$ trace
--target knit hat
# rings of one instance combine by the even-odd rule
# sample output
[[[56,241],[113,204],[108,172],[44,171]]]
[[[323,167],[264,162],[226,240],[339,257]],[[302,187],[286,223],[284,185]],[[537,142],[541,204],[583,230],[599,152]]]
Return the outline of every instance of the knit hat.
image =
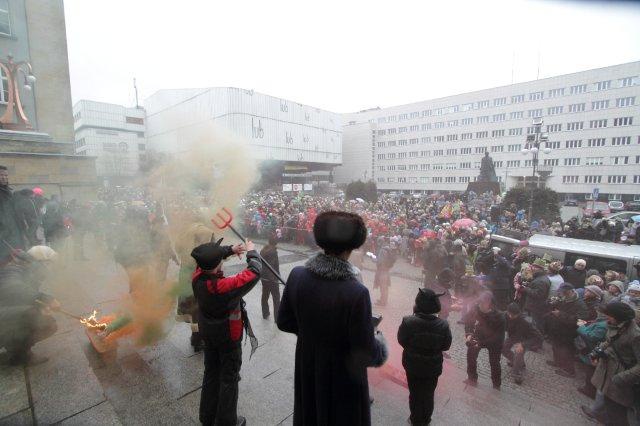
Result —
[[[198,266],[199,267],[204,270],[210,270],[216,268],[224,258],[225,249],[219,245],[222,241],[222,238],[215,242],[211,242],[200,245],[193,249],[190,256],[195,259]]]
[[[34,195],[39,196],[43,196],[44,194],[44,193],[43,189],[39,187],[36,187],[32,189]]]
[[[618,288],[620,294],[623,294],[625,290],[624,289],[624,283],[620,281],[616,280],[609,282],[606,287],[614,285],[617,289]]]
[[[585,291],[588,291],[592,293],[597,296],[600,301],[605,293],[597,286],[593,285],[589,285],[585,287]]]
[[[627,290],[628,291],[636,291],[640,292],[640,282],[637,280],[633,280],[635,281],[630,282],[628,287]]]
[[[518,304],[514,303],[510,303],[507,307],[507,312],[513,315],[519,315],[521,312],[521,310]]]
[[[616,321],[620,323],[632,320],[635,318],[635,311],[628,305],[622,302],[611,302],[601,308],[600,307],[601,312],[608,316],[613,317]]]
[[[572,290],[574,290],[574,286],[571,284],[566,282],[562,284],[561,284],[558,289],[561,292]]]
[[[586,267],[586,261],[583,259],[577,259],[574,264],[574,268],[578,270],[584,270]]]
[[[441,308],[439,297],[444,294],[436,294],[433,290],[424,288],[420,288],[416,297],[415,302],[415,306],[414,311],[417,313],[430,314],[434,314],[440,312]]]

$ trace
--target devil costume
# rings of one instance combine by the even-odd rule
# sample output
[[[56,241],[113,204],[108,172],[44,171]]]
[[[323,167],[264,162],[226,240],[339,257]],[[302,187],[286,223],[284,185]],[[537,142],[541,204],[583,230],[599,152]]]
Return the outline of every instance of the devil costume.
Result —
[[[217,273],[212,272],[223,259],[233,255],[232,246],[220,246],[221,239],[215,243],[206,243],[195,248],[191,255],[196,260],[198,267],[194,273],[192,282],[193,292],[198,303],[198,325],[200,334],[205,341],[204,358],[205,367],[201,397],[199,419],[205,425],[228,426],[238,424],[237,407],[239,374],[242,361],[241,341],[244,327],[250,339],[253,353],[258,344],[251,329],[242,299],[259,281],[262,264],[255,250],[246,253],[247,261],[247,268],[238,274],[230,277],[224,277],[221,271]]]

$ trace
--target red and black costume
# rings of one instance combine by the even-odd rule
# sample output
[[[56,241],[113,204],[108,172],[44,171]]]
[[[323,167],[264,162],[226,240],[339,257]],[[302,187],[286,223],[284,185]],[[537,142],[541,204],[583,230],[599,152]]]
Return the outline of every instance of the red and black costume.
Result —
[[[199,306],[198,323],[199,331],[205,343],[204,356],[205,367],[201,397],[199,419],[205,425],[237,425],[237,409],[239,373],[242,361],[241,341],[244,327],[251,339],[253,353],[257,344],[250,327],[242,298],[246,294],[256,285],[260,277],[262,264],[256,251],[246,252],[247,268],[238,274],[230,277],[224,277],[221,271],[216,274],[210,272],[224,259],[234,254],[230,246],[221,246],[217,243],[208,243],[197,247],[192,253],[198,265],[192,281],[193,292]]]

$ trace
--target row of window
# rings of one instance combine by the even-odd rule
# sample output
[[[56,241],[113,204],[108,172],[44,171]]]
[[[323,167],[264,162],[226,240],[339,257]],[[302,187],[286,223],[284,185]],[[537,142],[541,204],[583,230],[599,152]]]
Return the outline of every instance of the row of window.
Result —
[[[624,184],[633,182],[633,184],[640,184],[640,175],[635,175],[627,179],[627,175],[612,175],[606,176],[606,180],[603,180],[603,175],[592,175],[584,176],[581,183],[580,176],[574,175],[570,175],[568,176],[562,176],[563,183],[577,183],[596,184],[605,182],[609,184]]]
[[[423,184],[430,183],[468,183],[477,180],[477,177],[461,176],[443,176],[425,177],[427,176],[417,177],[378,177],[377,180],[380,183],[406,183],[415,184],[419,183]],[[588,184],[594,184],[603,183],[603,176],[599,175],[593,175],[583,176],[581,181],[580,176],[574,175],[562,177],[563,183],[568,184],[577,184],[581,183]],[[629,176],[628,180],[626,175],[610,175],[606,177],[606,183],[613,184],[624,184],[628,182],[635,184],[640,184],[640,175]],[[500,181],[502,177],[498,177]]]
[[[436,116],[467,111],[507,105],[508,97],[499,97],[492,100],[483,100],[475,102],[452,106],[400,114],[377,118],[378,123],[386,123],[426,117]],[[586,93],[588,90],[588,84],[573,85],[567,90],[563,88],[552,89],[547,92],[547,98],[554,98],[564,96],[567,94],[574,95]],[[510,97],[510,103],[515,104],[522,103],[527,99],[530,101],[538,101],[545,98],[545,91],[538,91],[527,94],[514,95]],[[612,80],[605,80],[591,84],[591,91],[600,91],[607,90],[612,88]],[[627,77],[617,80],[617,87],[628,87],[634,85],[634,81],[637,77]]]
[[[377,131],[377,136],[382,136],[432,130],[431,122],[420,125],[414,125],[405,127],[382,129]],[[633,117],[623,117],[613,118],[613,127],[633,125]],[[607,127],[608,123],[607,119],[589,120],[589,128],[600,128]],[[577,122],[571,122],[567,123],[567,130],[582,130],[585,122],[579,121]],[[435,123],[435,128],[438,129],[447,127],[449,128],[458,126],[458,120],[451,120],[446,127],[444,122]],[[547,125],[547,132],[555,132],[562,131],[562,123]],[[534,133],[535,126],[528,127],[528,134]],[[542,117],[542,110],[539,110],[540,114],[533,117]],[[487,123],[490,121],[477,121],[480,123]],[[505,120],[494,120],[494,122],[499,121]],[[517,128],[509,130],[519,130]],[[484,117],[478,117],[479,120]]]

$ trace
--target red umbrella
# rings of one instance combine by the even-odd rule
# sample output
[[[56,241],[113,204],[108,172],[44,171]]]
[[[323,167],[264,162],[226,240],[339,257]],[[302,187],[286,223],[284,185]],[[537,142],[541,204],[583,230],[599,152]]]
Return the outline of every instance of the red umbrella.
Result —
[[[476,225],[476,222],[469,218],[463,218],[456,220],[452,225],[453,228],[457,229],[466,228],[470,228]]]
[[[422,233],[421,237],[423,238],[430,239],[435,239],[437,238],[437,234],[435,231],[431,230],[423,230]]]

